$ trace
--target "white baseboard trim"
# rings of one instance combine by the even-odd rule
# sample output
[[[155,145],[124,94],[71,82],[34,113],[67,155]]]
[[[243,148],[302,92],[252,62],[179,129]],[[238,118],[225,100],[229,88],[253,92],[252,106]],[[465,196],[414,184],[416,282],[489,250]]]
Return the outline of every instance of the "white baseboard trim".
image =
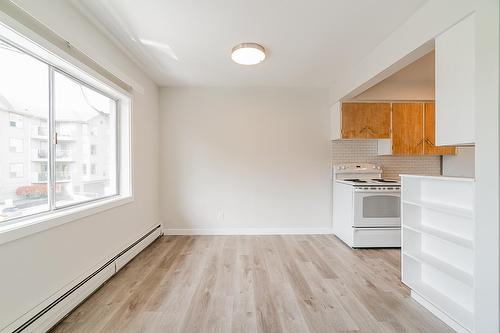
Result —
[[[44,332],[48,331],[110,278],[122,267],[154,241],[163,233],[161,225],[152,229],[142,237],[120,251],[112,258],[108,260],[101,266],[92,272],[87,272],[73,283],[50,297],[41,304],[5,327],[0,328],[0,333],[22,332]]]
[[[329,234],[333,234],[332,228],[200,228],[186,229],[164,228],[164,235],[294,235]]]
[[[470,331],[463,327],[450,317],[424,298],[412,290],[411,293],[411,297],[421,305],[424,307],[454,330],[459,333],[470,333]]]

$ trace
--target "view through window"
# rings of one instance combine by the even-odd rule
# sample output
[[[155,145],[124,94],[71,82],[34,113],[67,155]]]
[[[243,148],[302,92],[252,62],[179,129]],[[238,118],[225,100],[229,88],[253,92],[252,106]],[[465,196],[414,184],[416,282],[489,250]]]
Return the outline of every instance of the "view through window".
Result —
[[[116,101],[95,89],[61,72],[57,69],[5,42],[0,42],[0,222],[48,211],[62,207],[111,196],[117,194],[117,107]],[[52,93],[53,98],[52,111],[48,100]],[[86,172],[87,165],[91,166],[91,172]]]

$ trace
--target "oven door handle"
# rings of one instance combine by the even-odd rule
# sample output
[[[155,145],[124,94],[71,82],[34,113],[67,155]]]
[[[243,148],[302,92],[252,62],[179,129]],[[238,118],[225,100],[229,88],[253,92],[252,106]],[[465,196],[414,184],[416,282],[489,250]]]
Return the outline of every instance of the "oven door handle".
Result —
[[[356,193],[363,194],[385,194],[387,195],[396,194],[399,196],[401,192],[398,188],[398,190],[379,190],[381,191],[375,190],[356,189],[354,189],[355,194]]]

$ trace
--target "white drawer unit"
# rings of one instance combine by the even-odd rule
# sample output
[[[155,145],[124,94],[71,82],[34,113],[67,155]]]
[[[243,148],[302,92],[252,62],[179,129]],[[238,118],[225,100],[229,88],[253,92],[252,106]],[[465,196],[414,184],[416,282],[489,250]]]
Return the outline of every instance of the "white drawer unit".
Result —
[[[401,230],[398,226],[394,228],[359,228],[353,229],[353,247],[356,248],[363,248],[361,247],[372,248],[401,247]]]

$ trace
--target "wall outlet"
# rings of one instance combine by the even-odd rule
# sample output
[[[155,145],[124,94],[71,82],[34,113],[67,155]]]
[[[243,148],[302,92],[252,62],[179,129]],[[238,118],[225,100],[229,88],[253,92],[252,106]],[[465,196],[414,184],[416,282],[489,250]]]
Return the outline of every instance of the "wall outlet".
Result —
[[[217,221],[223,221],[224,219],[224,209],[219,209],[217,215]]]

